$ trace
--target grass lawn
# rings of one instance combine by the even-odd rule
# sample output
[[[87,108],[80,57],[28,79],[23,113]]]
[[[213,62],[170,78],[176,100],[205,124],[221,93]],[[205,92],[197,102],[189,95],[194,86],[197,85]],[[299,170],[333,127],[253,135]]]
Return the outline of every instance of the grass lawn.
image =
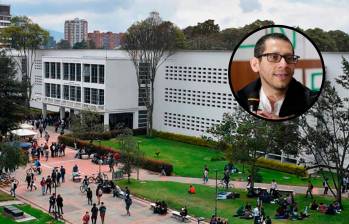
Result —
[[[179,142],[155,137],[156,138],[147,138],[144,136],[137,136],[137,141],[141,141],[140,146],[140,150],[144,152],[146,157],[150,157],[154,159],[164,160],[174,165],[174,175],[202,178],[204,165],[208,166],[210,170],[209,174],[209,178],[215,178],[214,169],[217,169],[219,177],[222,178],[224,165],[228,162],[224,160],[215,161],[216,158],[224,158],[224,154],[222,152],[205,147],[198,146]],[[260,172],[263,178],[263,183],[271,183],[272,179],[276,179],[278,184],[297,185],[306,186],[307,181],[295,175],[269,169],[260,168]],[[102,141],[103,145],[115,148],[119,148],[118,140],[113,139],[106,141]],[[248,167],[245,167],[245,174],[233,174],[230,178],[237,180],[247,180],[247,171]],[[316,178],[312,180],[314,185],[315,186],[322,186],[322,180]],[[241,170],[242,170],[242,164],[234,164]],[[155,152],[160,151],[159,157],[155,157]]]
[[[194,185],[197,193],[194,195],[187,194],[188,184],[169,182],[155,182],[151,181],[143,182],[132,180],[131,184],[127,184],[127,179],[116,182],[122,187],[129,186],[131,193],[140,197],[142,197],[151,201],[161,200],[165,200],[170,208],[173,209],[178,210],[185,205],[188,207],[189,215],[197,217],[204,217],[208,219],[214,213],[215,199],[215,188],[201,185]],[[217,206],[219,216],[229,219],[229,223],[240,224],[249,224],[254,221],[240,219],[233,216],[238,208],[248,202],[254,207],[256,204],[256,198],[246,198],[246,192],[242,190],[237,190],[241,196],[239,199],[231,200],[219,200]],[[299,223],[304,224],[340,224],[349,223],[345,218],[349,218],[349,200],[344,200],[343,202],[345,210],[341,214],[332,216],[323,214],[316,211],[309,211],[310,217],[300,221],[280,220],[272,219],[273,224]],[[296,195],[295,199],[300,210],[304,210],[304,206],[311,204],[311,199],[304,198],[304,195]],[[272,204],[265,204],[264,206],[266,214],[272,218],[274,217],[277,206]],[[318,202],[328,203],[332,201],[331,197],[314,196]]]
[[[23,211],[37,218],[34,222],[34,220],[25,222],[20,222],[26,224],[28,223],[33,224],[63,224],[63,222],[55,221],[52,217],[45,213],[40,210],[33,208],[29,205],[26,204],[22,205],[16,205],[16,207],[17,207]],[[0,207],[0,223],[12,224],[16,224],[18,222],[16,222],[12,219],[3,215],[3,207]]]
[[[13,199],[15,198],[10,195],[0,190],[0,202],[3,201],[4,201],[15,200]]]

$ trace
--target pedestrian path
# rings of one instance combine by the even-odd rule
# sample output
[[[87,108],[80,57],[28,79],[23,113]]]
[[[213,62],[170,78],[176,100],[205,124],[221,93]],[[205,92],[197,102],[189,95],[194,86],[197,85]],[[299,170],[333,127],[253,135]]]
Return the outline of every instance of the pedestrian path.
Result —
[[[23,204],[23,202],[18,200],[10,200],[8,201],[4,201],[0,202],[0,207],[10,205],[18,205]]]

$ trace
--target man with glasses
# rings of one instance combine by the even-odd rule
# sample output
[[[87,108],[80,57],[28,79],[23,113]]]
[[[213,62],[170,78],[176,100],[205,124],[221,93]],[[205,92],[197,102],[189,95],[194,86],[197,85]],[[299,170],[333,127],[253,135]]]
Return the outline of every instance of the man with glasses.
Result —
[[[316,93],[311,91],[293,78],[296,63],[300,57],[294,54],[294,49],[291,42],[285,35],[278,33],[272,33],[262,36],[257,42],[254,49],[254,57],[250,61],[250,65],[253,71],[259,74],[259,78],[246,86],[237,93],[238,100],[244,108],[262,117],[269,119],[286,119],[302,113],[311,106],[315,99]]]

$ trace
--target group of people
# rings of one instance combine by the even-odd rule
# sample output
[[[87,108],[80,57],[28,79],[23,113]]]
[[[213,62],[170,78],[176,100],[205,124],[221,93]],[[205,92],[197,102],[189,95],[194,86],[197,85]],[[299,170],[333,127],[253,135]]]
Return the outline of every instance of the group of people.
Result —
[[[316,210],[322,213],[330,215],[340,214],[341,210],[341,206],[339,202],[337,201],[335,201],[327,205],[327,204],[322,203],[322,202],[318,204],[316,201],[317,200],[313,200],[309,207],[310,207],[311,210]]]
[[[54,213],[61,217],[64,213],[63,212],[63,198],[59,193],[56,197],[56,195],[54,192],[49,198],[49,213]]]
[[[228,221],[220,217],[218,217],[214,215],[213,214],[210,220],[210,224],[228,224]]]
[[[306,206],[303,212],[299,210],[297,202],[296,203],[292,194],[290,194],[286,197],[288,198],[282,198],[278,199],[278,209],[277,207],[275,218],[278,219],[286,219],[297,220],[301,220],[307,217],[309,217],[308,210],[308,206]]]
[[[101,204],[99,208],[97,207],[96,203],[93,204],[91,210],[91,216],[89,212],[90,211],[86,211],[84,216],[82,218],[83,224],[89,224],[90,219],[92,223],[92,224],[96,224],[97,220],[98,214],[99,213],[101,219],[101,223],[104,224],[106,211],[107,209],[103,202],[101,202]]]
[[[156,200],[155,205],[153,212],[159,214],[163,215],[166,214],[167,214],[167,205],[165,201],[157,201]]]

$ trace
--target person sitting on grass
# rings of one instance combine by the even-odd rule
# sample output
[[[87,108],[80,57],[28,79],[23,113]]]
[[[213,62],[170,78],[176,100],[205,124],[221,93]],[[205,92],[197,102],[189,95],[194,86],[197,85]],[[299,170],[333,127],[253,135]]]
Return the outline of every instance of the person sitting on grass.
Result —
[[[341,211],[341,206],[339,202],[338,201],[334,201],[336,202],[333,202],[334,210],[335,208],[336,213],[340,213]]]
[[[188,193],[193,194],[197,193],[196,192],[196,190],[194,186],[192,185],[190,185],[188,192]]]
[[[239,217],[244,215],[244,208],[242,204],[237,210],[236,213],[237,214],[233,216],[235,217]]]
[[[324,203],[320,203],[319,208],[318,206],[318,211],[321,213],[326,213],[327,209],[327,207]]]
[[[336,213],[335,209],[332,203],[330,204],[329,205],[327,209],[326,214],[331,215],[335,215]]]
[[[277,219],[287,219],[288,217],[288,215],[284,206],[279,206],[277,209],[275,217]]]
[[[188,214],[187,207],[185,206],[182,208],[181,209],[180,214],[183,218],[187,216]]]
[[[317,200],[313,200],[310,206],[310,209],[313,210],[317,210],[319,206],[316,201]]]

